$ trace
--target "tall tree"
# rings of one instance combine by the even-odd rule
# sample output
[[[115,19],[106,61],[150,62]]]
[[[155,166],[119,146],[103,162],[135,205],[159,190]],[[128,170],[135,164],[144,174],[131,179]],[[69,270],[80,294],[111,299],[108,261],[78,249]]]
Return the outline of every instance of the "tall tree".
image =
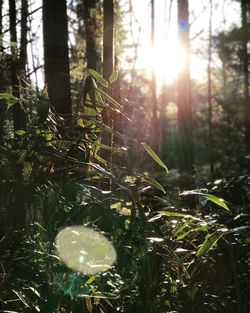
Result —
[[[157,114],[157,101],[156,82],[156,78],[154,65],[155,37],[155,1],[151,0],[151,34],[152,56],[152,62],[153,60],[152,68],[151,87],[151,91],[152,111],[151,132],[152,138],[152,147],[153,145],[155,151],[158,153],[160,152],[159,141],[159,128]]]
[[[21,12],[21,35],[20,54],[18,53],[17,30],[16,28],[17,18],[16,0],[9,0],[9,8],[10,38],[12,43],[11,48],[11,83],[13,95],[19,99],[13,106],[13,117],[15,136],[17,130],[22,130],[26,129],[25,114],[23,104],[20,99],[20,91],[22,78],[25,74],[27,39],[27,27],[28,5],[27,0],[22,0],[21,5],[22,5]],[[16,166],[16,174],[17,184],[15,196],[13,202],[11,203],[10,226],[17,228],[22,228],[25,224],[25,216],[26,218],[25,205],[24,188],[22,172],[22,165],[18,164]],[[20,149],[23,145],[23,141],[21,141],[19,136],[16,136],[16,142],[15,140],[16,147]],[[14,242],[19,243],[20,239],[19,236],[14,236]]]
[[[11,82],[13,95],[19,98],[20,94],[19,85],[19,75],[20,77],[19,68],[19,62],[20,60],[18,56],[18,53],[16,22],[17,17],[16,2],[15,0],[9,0],[9,6],[10,38],[12,43],[13,43],[11,47],[11,54],[12,58],[11,65]],[[20,102],[21,101],[18,101],[14,104],[13,109],[13,113],[14,131],[25,129],[25,114]],[[21,23],[23,27],[24,25],[25,21]]]
[[[209,0],[210,7],[209,22],[209,28],[208,32],[209,32],[208,53],[208,65],[207,69],[208,87],[208,120],[209,140],[209,149],[210,169],[212,175],[214,171],[213,150],[213,142],[212,121],[212,83],[211,72],[212,52],[212,22],[213,8],[213,4],[212,0]]]
[[[2,38],[3,28],[3,0],[0,0],[0,50],[1,54],[0,61],[1,59],[0,74],[0,92],[4,92],[3,73],[4,68],[3,57],[2,50],[3,52],[3,42]],[[0,145],[2,145],[3,144],[4,130],[3,124],[4,120],[4,115],[5,109],[3,103],[3,101],[0,101]]]
[[[242,23],[242,38],[243,60],[244,82],[244,87],[245,109],[245,133],[247,149],[247,152],[250,153],[250,118],[249,89],[249,58],[248,45],[250,41],[250,1],[248,0],[241,0]]]
[[[183,171],[191,171],[193,167],[193,163],[194,159],[193,154],[192,122],[192,112],[191,99],[190,82],[189,59],[189,17],[188,0],[178,0],[178,33],[179,43],[184,52],[184,64],[178,78],[178,86],[177,88],[178,92],[177,99],[178,113],[179,141],[179,146],[180,168]]]
[[[0,0],[0,52],[2,49],[2,42],[4,41],[2,41],[3,25],[3,20],[2,22],[3,16],[3,0]]]
[[[105,79],[109,78],[113,71],[114,57],[113,41],[114,31],[114,5],[113,0],[103,0],[103,11],[104,15],[103,20],[103,28],[104,26],[103,33],[103,75]]]
[[[113,71],[114,57],[113,41],[114,33],[114,5],[113,0],[103,0],[103,58],[103,75],[106,80],[108,80]],[[107,108],[102,111],[102,118],[104,123],[112,128],[112,112]],[[105,145],[112,146],[112,136],[109,132],[104,132],[102,136],[102,141]],[[112,161],[112,154],[107,150],[102,153],[103,158],[109,161]],[[112,96],[112,90],[109,90],[109,92]]]
[[[44,48],[45,76],[45,80],[47,84],[49,97],[52,106],[56,113],[65,118],[69,118],[70,119],[72,111],[71,103],[70,82],[69,56],[68,47],[68,38],[67,15],[67,9],[66,0],[43,0],[43,26]]]
[[[19,75],[21,75],[24,79],[25,73],[25,69],[27,61],[27,44],[28,24],[28,1],[26,0],[22,0],[21,3],[22,7],[21,8],[21,38],[20,47],[19,66]]]
[[[83,0],[84,10],[84,22],[85,26],[86,42],[86,53],[87,67],[96,70],[97,62],[97,55],[96,34],[96,0]]]

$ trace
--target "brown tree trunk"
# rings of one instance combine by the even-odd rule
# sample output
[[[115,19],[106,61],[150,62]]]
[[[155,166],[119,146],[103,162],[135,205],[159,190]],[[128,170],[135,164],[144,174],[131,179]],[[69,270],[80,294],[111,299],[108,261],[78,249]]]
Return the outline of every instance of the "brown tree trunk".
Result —
[[[69,55],[68,54],[68,38],[67,15],[67,11],[66,0],[43,0],[43,25],[44,47],[45,76],[45,80],[47,84],[49,97],[52,107],[56,113],[65,118],[70,120],[72,111],[71,103],[70,80]]]
[[[94,13],[94,10],[96,10],[96,0],[83,0],[84,10],[84,20],[86,36],[86,52],[87,68],[96,70],[97,62],[97,55],[96,34],[96,13]]]
[[[27,61],[27,44],[28,24],[28,1],[26,0],[22,0],[21,3],[22,6],[21,11],[21,40],[20,47],[19,66],[19,73],[23,79],[24,77],[25,79],[25,69]]]
[[[193,168],[193,149],[192,126],[192,117],[191,96],[190,83],[189,60],[189,21],[188,0],[178,0],[178,33],[179,43],[184,51],[184,65],[179,75],[177,88],[178,92],[177,100],[178,112],[179,140],[179,146],[180,168],[181,171],[191,171]]]
[[[103,14],[104,12],[103,21],[103,75],[106,80],[108,80],[113,71],[113,60],[114,56],[113,45],[113,38],[114,30],[113,32],[114,22],[114,7],[113,0],[104,0],[103,3]],[[108,126],[112,128],[112,113],[109,108],[102,110],[102,115],[103,123]],[[102,135],[102,143],[110,147],[112,146],[112,140],[113,136],[108,132],[104,131]],[[108,161],[112,163],[112,153],[108,150],[102,150],[102,157]],[[112,90],[109,90],[109,92],[112,97]]]
[[[11,66],[11,82],[13,95],[18,98],[20,97],[19,82],[19,63],[17,43],[16,19],[16,4],[15,0],[9,0],[9,10],[10,32],[10,36],[11,42],[15,43],[15,45],[13,44],[11,48],[12,63]],[[19,101],[14,104],[13,109],[13,113],[14,131],[21,130],[25,129],[25,114],[23,109]],[[15,138],[18,140],[18,137]]]
[[[210,5],[209,28],[209,33],[208,54],[208,65],[207,69],[208,89],[208,120],[209,140],[209,149],[210,169],[212,176],[214,172],[214,167],[213,146],[213,142],[212,121],[212,87],[211,72],[212,52],[212,16],[213,10],[212,6],[213,6],[212,0],[209,1]]]
[[[152,113],[151,128],[151,139],[152,143],[151,144],[156,153],[158,154],[160,153],[159,134],[159,127],[157,113],[157,93],[156,88],[157,90],[156,82],[156,78],[154,64],[154,60],[152,60],[153,62],[152,67],[151,88]],[[155,46],[155,1],[151,0],[151,37],[152,53],[154,59],[155,55],[154,57]]]
[[[3,43],[2,36],[3,26],[2,24],[3,20],[2,22],[3,14],[3,0],[0,0],[0,51],[2,51],[2,47]]]
[[[113,71],[113,61],[114,57],[113,46],[113,38],[114,16],[114,7],[113,0],[104,0],[103,3],[103,10],[104,14],[103,27],[104,27],[103,32],[103,74],[104,78],[108,80]]]
[[[4,106],[4,101],[2,100],[0,100],[0,145],[3,145],[4,129],[3,125],[4,121],[4,117],[6,108]],[[2,54],[3,48],[2,32],[3,28],[2,22],[3,8],[3,0],[0,0],[0,51]],[[3,74],[4,66],[3,61],[0,67],[0,92],[4,92]],[[2,61],[2,56],[1,59]]]
[[[250,34],[249,23],[247,13],[249,9],[250,11],[250,1],[248,0],[241,0],[242,20],[242,32],[243,38],[242,42],[243,54],[243,62],[244,80],[244,84],[245,116],[245,135],[247,150],[248,155],[250,152],[250,107],[249,86],[249,61],[248,44],[250,40]]]
[[[113,140],[114,148],[118,149],[117,150],[117,153],[113,155],[113,160],[115,164],[119,165],[124,166],[124,158],[120,149],[124,146],[124,140],[118,136],[114,136]],[[124,134],[123,116],[120,113],[116,112],[112,112],[113,125],[113,129],[121,134]],[[120,104],[123,105],[122,100],[121,94],[120,77],[118,77],[118,78],[113,84],[114,92],[113,92],[115,100]],[[115,68],[118,69],[119,67],[118,60],[117,56],[115,56]]]
[[[18,47],[17,42],[16,19],[16,0],[9,0],[9,12],[10,32],[10,36],[11,42],[16,43],[11,46],[12,65],[11,63],[11,80],[12,92],[14,96],[18,98],[20,97],[19,76],[19,66]],[[15,229],[22,228],[25,224],[25,194],[23,189],[22,178],[22,169],[20,165],[16,165],[16,179],[17,183],[15,187],[15,196],[12,204],[11,211],[11,218],[10,216],[11,223],[10,227],[12,227]],[[13,113],[14,131],[25,129],[25,112],[18,100],[13,107]],[[16,148],[21,148],[20,146],[21,142],[19,140],[21,136],[16,136],[16,140],[15,142]],[[20,238],[17,236],[14,240],[15,242],[19,242]]]

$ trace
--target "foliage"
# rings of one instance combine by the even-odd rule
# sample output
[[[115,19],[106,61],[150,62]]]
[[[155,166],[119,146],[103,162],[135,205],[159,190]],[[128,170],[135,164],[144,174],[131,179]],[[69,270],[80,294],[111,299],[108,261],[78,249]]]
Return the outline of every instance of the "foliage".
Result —
[[[226,203],[214,195],[201,190],[184,192],[179,196],[173,193],[169,187],[160,184],[157,178],[144,173],[133,173],[128,175],[126,168],[96,158],[98,149],[111,147],[103,147],[99,142],[99,135],[103,128],[102,122],[97,123],[98,108],[93,108],[94,103],[87,99],[89,107],[97,113],[86,120],[84,114],[70,125],[65,125],[62,119],[50,111],[44,122],[39,122],[39,116],[34,115],[28,125],[26,131],[19,132],[19,146],[15,149],[10,148],[11,142],[1,149],[1,188],[3,196],[1,202],[2,221],[1,248],[2,287],[1,296],[1,310],[16,312],[52,312],[56,311],[73,312],[84,310],[91,312],[158,312],[183,311],[186,306],[191,313],[201,310],[207,312],[215,312],[237,300],[237,289],[244,288],[244,296],[241,303],[242,312],[247,312],[247,282],[244,273],[247,264],[246,253],[249,230],[248,224],[238,227],[236,222],[244,217],[244,208],[227,211]],[[54,239],[58,231],[63,227],[77,224],[88,226],[103,232],[111,239],[117,251],[118,261],[109,272],[90,277],[73,272],[61,264],[55,252]],[[25,225],[7,223],[13,203],[17,204],[20,199],[24,200]],[[117,108],[117,102],[96,86],[94,90],[104,105]],[[165,177],[167,167],[149,146],[143,145],[153,160],[164,168]],[[223,186],[227,184],[227,180],[208,187],[224,195]],[[221,273],[220,267],[228,263],[228,268],[218,285],[216,274]],[[241,188],[246,188],[246,196],[249,200],[249,178],[245,177]],[[90,72],[97,83],[103,81],[94,72]],[[236,249],[238,250],[238,260],[233,256]],[[7,93],[6,102],[13,98]],[[41,103],[37,97],[37,107]]]

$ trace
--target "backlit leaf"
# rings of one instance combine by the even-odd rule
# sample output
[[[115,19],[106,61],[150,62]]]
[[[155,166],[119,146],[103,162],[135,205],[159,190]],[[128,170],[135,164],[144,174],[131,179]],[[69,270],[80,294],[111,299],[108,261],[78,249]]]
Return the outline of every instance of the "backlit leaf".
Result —
[[[17,98],[11,94],[9,93],[0,93],[0,100],[6,100],[7,106],[8,109],[15,104],[18,99],[19,98]]]
[[[22,136],[27,132],[23,130],[18,130],[14,132],[16,133],[14,134],[20,135],[18,136]]]
[[[118,78],[118,71],[116,70],[114,70],[112,74],[111,74],[109,78],[109,82],[111,83],[115,82]]]
[[[157,163],[162,167],[164,168],[166,172],[168,172],[168,168],[167,167],[162,161],[159,157],[153,150],[151,147],[144,143],[142,143],[142,144],[145,149],[150,155],[154,160]]]
[[[142,178],[152,186],[157,189],[161,191],[165,194],[166,192],[161,184],[156,181],[156,180],[151,177],[144,177]]]
[[[86,285],[90,284],[94,281],[96,277],[94,276],[92,276],[87,280]]]
[[[227,205],[224,200],[224,199],[219,198],[213,195],[205,194],[207,195],[204,195],[205,198],[213,202],[219,206],[220,206],[225,209],[229,211],[229,209]]]
[[[219,235],[218,232],[215,232],[207,236],[205,240],[196,253],[197,257],[200,257],[204,255],[215,245],[222,235]]]
[[[229,209],[224,199],[218,197],[213,195],[200,192],[196,190],[192,190],[188,191],[185,191],[180,194],[180,195],[184,196],[189,195],[195,195],[202,196],[208,200],[229,211]]]
[[[89,69],[88,71],[93,78],[95,79],[101,84],[105,87],[108,88],[109,84],[108,83],[99,73],[92,69]]]

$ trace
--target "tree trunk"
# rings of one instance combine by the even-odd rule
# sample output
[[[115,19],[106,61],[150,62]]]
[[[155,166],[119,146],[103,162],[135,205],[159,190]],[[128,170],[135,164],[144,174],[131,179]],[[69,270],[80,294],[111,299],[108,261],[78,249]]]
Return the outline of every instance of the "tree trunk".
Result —
[[[0,51],[2,51],[3,41],[2,36],[3,26],[2,24],[3,20],[2,22],[3,16],[3,0],[0,0]]]
[[[67,11],[66,0],[43,0],[43,25],[44,47],[45,76],[45,80],[47,84],[49,97],[52,106],[55,112],[66,119],[70,120],[72,112],[71,102],[70,83],[69,54],[68,56],[68,39],[67,16]]]
[[[16,19],[16,4],[15,0],[9,0],[9,11],[10,33],[10,41],[16,44],[12,44],[11,49],[12,62],[11,67],[11,82],[13,95],[18,98],[20,97],[19,82],[19,63],[17,43]],[[13,113],[14,131],[25,129],[25,114],[23,109],[19,101],[14,104],[13,109]],[[17,141],[18,140],[18,136],[16,136]]]
[[[20,47],[19,66],[19,73],[21,76],[21,77],[25,78],[25,69],[27,61],[27,44],[28,24],[28,1],[26,0],[22,0],[21,3],[22,7],[21,12],[21,40]]]
[[[86,52],[87,68],[96,70],[97,64],[97,56],[96,35],[96,11],[95,13],[96,7],[96,0],[85,0],[83,1],[84,9],[84,18],[86,37]]]
[[[113,141],[115,148],[117,148],[118,153],[116,153],[113,157],[114,163],[118,165],[124,166],[124,157],[121,152],[123,150],[119,150],[124,146],[124,139],[117,136],[114,136]],[[124,134],[124,125],[123,116],[118,112],[112,112],[113,126],[114,130],[120,133],[120,134]],[[115,14],[114,21],[114,25],[115,31],[114,38],[114,67],[117,71],[119,68],[119,61],[118,52],[119,48],[118,44],[121,44],[116,42],[117,35],[116,30],[117,30],[116,23],[117,25],[116,18],[120,18],[116,15]],[[120,76],[119,74],[117,79],[113,84],[113,92],[114,98],[119,104],[123,105],[121,94]]]
[[[178,112],[179,140],[179,146],[180,168],[181,171],[191,171],[193,168],[193,149],[192,126],[192,117],[191,96],[190,83],[189,60],[189,21],[188,0],[178,0],[178,33],[179,43],[185,54],[184,58],[184,65],[179,75],[177,88],[178,92],[177,100]]]
[[[4,117],[6,108],[5,108],[3,100],[0,100],[0,145],[3,145],[4,129],[3,125],[4,123]],[[0,51],[2,54],[3,48],[3,42],[2,35],[3,27],[2,23],[3,7],[3,0],[0,0]],[[3,60],[2,56],[0,59],[2,61],[0,67],[0,92],[4,92],[5,91],[4,89],[3,76],[3,71],[5,66]]]
[[[155,48],[155,7],[154,0],[151,0],[151,35],[152,55],[153,58],[152,63],[152,67],[151,88],[151,92],[152,110],[151,131],[151,136],[152,144],[151,144],[156,153],[159,154],[160,150],[159,137],[159,129],[157,113],[157,99],[156,82],[156,78],[154,64],[154,60],[155,54],[154,56]]]
[[[247,11],[250,10],[250,1],[248,0],[241,0],[242,26],[242,32],[243,38],[242,42],[243,54],[243,64],[244,80],[244,84],[245,116],[245,135],[247,150],[248,155],[250,152],[250,119],[249,86],[249,70],[248,66],[249,60],[248,46],[250,34],[249,25],[250,21],[248,21]]]
[[[115,164],[122,166],[124,166],[124,157],[122,154],[120,149],[124,146],[124,140],[118,136],[114,136],[113,141],[115,148],[117,148],[118,153],[117,153],[113,156],[113,160]],[[115,131],[119,132],[120,134],[124,134],[123,116],[118,112],[112,112],[113,123],[113,127]],[[118,77],[116,81],[113,83],[114,93],[114,97],[117,102],[122,105],[121,89],[120,82],[120,77]],[[119,67],[118,61],[118,57],[116,55],[115,58],[115,68],[118,69]]]
[[[104,29],[103,30],[103,74],[104,78],[108,80],[113,71],[113,57],[114,59],[113,53],[114,55],[113,48],[113,38],[114,16],[114,7],[113,0],[104,0],[103,3],[104,16],[103,25]]]
[[[209,1],[210,6],[209,25],[209,32],[208,53],[208,65],[207,69],[208,87],[208,120],[209,140],[209,152],[210,166],[210,170],[212,175],[214,174],[214,170],[213,143],[212,121],[212,88],[211,71],[212,51],[212,21],[213,5],[212,0]]]
[[[11,68],[11,80],[12,92],[14,96],[18,98],[20,97],[19,76],[19,66],[18,47],[17,42],[16,19],[16,0],[9,0],[9,11],[10,33],[10,39],[12,43],[11,50],[12,61]],[[10,228],[11,226],[14,229],[18,229],[22,228],[25,224],[25,194],[23,189],[22,178],[22,169],[21,165],[17,164],[16,169],[16,177],[17,185],[15,189],[16,191],[15,197],[11,206]],[[14,131],[25,129],[25,113],[19,101],[17,101],[13,106],[13,113]],[[16,148],[21,148],[19,139],[21,138],[15,134],[15,142]],[[21,239],[17,237],[13,240],[18,243]]]
[[[114,56],[113,47],[113,38],[114,16],[114,7],[113,0],[103,0],[103,13],[104,11],[103,21],[103,75],[106,80],[108,80],[113,71],[113,60]],[[102,110],[102,117],[103,123],[112,128],[112,113],[109,108]],[[110,147],[112,146],[112,140],[113,136],[108,132],[104,131],[102,135],[102,143]],[[112,153],[108,150],[102,150],[102,157],[108,161],[112,163]],[[109,90],[109,92],[112,97],[112,90]]]

